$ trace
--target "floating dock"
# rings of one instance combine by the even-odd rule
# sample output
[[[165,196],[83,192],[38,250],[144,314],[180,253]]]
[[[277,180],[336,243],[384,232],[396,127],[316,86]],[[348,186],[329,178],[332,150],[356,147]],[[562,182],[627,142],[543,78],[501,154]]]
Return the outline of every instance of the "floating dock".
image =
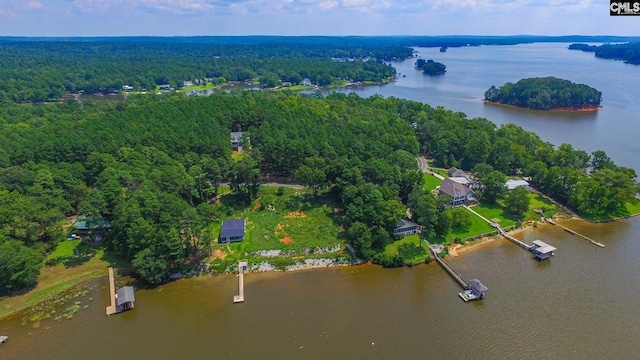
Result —
[[[244,260],[239,262],[238,269],[238,274],[239,294],[235,296],[234,297],[234,303],[239,303],[244,302],[244,286],[243,275],[244,271],[246,271],[248,267],[248,263],[247,260]]]
[[[560,227],[566,231],[572,234],[580,237],[599,247],[603,248],[606,246],[605,245],[590,238],[573,230],[561,225],[550,219],[546,218],[545,220],[549,223],[556,226]]]

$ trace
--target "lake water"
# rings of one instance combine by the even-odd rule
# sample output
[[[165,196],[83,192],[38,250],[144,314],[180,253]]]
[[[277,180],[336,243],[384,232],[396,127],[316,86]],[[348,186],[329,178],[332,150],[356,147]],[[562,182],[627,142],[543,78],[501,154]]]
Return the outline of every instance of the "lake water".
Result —
[[[466,278],[479,278],[489,289],[486,300],[464,304],[456,294],[462,290],[436,263],[397,269],[384,269],[372,265],[283,273],[247,274],[245,278],[245,303],[233,304],[232,300],[237,291],[237,278],[232,275],[182,280],[153,289],[136,289],[136,309],[106,318],[104,314],[109,301],[107,276],[90,282],[91,292],[79,301],[82,309],[70,320],[47,319],[35,325],[20,318],[0,320],[0,334],[11,338],[0,350],[1,359],[173,359],[177,358],[238,359],[397,359],[420,358],[449,359],[616,359],[637,358],[640,351],[640,241],[640,217],[602,224],[574,221],[564,224],[606,245],[601,249],[552,225],[524,231],[518,237],[528,243],[538,238],[559,248],[551,261],[536,262],[529,253],[505,239],[486,243],[447,261]],[[590,138],[620,163],[640,169],[631,154],[637,129],[633,122],[640,110],[637,97],[610,98],[612,93],[636,90],[629,81],[618,83],[615,70],[611,86],[573,78],[591,66],[628,68],[620,62],[599,60],[586,53],[564,51],[560,44],[535,44],[514,46],[452,49],[442,55],[435,49],[419,49],[425,57],[446,63],[449,72],[439,79],[416,75],[410,62],[399,64],[399,71],[407,76],[385,87],[360,89],[361,95],[393,89],[384,94],[420,100],[500,122],[511,121],[540,133],[545,140],[574,143],[578,148],[593,149],[573,141],[593,133]],[[482,104],[480,97],[489,86],[538,75],[554,75],[591,85],[602,91],[604,109],[595,114],[550,114],[506,109]],[[627,124],[619,133],[600,134],[604,129],[622,127]],[[471,70],[481,59],[490,68]],[[599,79],[593,68],[583,79]],[[467,78],[455,75],[459,70],[476,76]],[[620,136],[619,141],[605,142],[607,136]],[[621,120],[607,112],[626,114]],[[491,81],[481,80],[491,77],[487,69],[496,72]],[[564,68],[566,73],[552,73]]]
[[[569,44],[555,43],[538,43],[510,46],[491,46],[450,48],[444,53],[440,53],[438,48],[416,48],[419,57],[445,63],[448,72],[442,76],[427,76],[414,69],[414,59],[392,64],[400,74],[396,82],[386,85],[337,90],[341,92],[354,92],[364,97],[379,94],[386,97],[393,96],[427,103],[434,107],[439,106],[466,113],[470,118],[479,117],[486,118],[497,124],[512,122],[538,134],[544,140],[554,144],[571,143],[574,147],[590,152],[600,149],[605,151],[617,164],[633,168],[640,173],[640,98],[640,66],[627,64],[617,61],[595,58],[593,53],[567,50]],[[484,92],[494,85],[498,87],[507,82],[516,82],[522,78],[553,76],[588,85],[602,92],[602,109],[596,112],[545,112],[483,104]]]

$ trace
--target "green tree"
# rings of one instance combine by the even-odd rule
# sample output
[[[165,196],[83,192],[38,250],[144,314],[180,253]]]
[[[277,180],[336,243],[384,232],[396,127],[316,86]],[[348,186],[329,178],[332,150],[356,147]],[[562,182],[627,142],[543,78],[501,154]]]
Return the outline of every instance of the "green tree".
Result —
[[[143,279],[151,284],[156,285],[161,283],[165,279],[169,269],[169,267],[165,259],[157,255],[151,248],[147,248],[136,254],[132,261],[132,265],[134,269]]]
[[[465,209],[461,207],[457,207],[450,210],[452,220],[451,223],[451,228],[460,231],[468,231],[472,224],[471,221],[471,216],[469,212]]]
[[[493,171],[480,180],[482,192],[482,200],[483,200],[490,204],[495,204],[498,198],[502,197],[506,193],[507,189],[505,184],[506,180],[505,176],[502,172],[498,171]]]
[[[318,189],[322,188],[322,187],[326,181],[326,175],[324,170],[325,166],[325,160],[322,158],[306,158],[303,165],[299,167],[295,174],[295,178],[300,181],[305,185],[309,187],[313,190],[313,196],[316,197]]]
[[[5,240],[0,245],[0,294],[7,294],[22,289],[36,285],[38,276],[44,260],[44,256],[37,251],[23,245],[21,242],[13,240]]]
[[[507,211],[512,214],[517,216],[521,216],[525,214],[529,207],[530,201],[528,194],[530,192],[523,187],[519,186],[512,190],[506,195],[504,200],[505,206]]]

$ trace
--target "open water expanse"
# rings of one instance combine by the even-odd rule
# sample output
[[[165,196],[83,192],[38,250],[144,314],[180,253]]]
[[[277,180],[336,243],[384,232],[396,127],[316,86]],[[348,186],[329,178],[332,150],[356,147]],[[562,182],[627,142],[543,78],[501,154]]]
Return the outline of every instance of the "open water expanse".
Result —
[[[0,335],[9,335],[9,342],[0,348],[0,359],[416,359],[631,359],[640,357],[640,217],[601,224],[573,221],[562,224],[607,245],[603,249],[550,224],[522,232],[518,237],[528,243],[538,238],[558,248],[551,261],[536,262],[530,253],[506,240],[495,240],[446,260],[466,278],[479,278],[489,289],[486,300],[465,304],[456,294],[462,290],[436,263],[409,268],[385,269],[371,265],[282,273],[246,274],[244,304],[232,304],[237,290],[237,278],[232,275],[182,280],[153,289],[136,289],[136,309],[106,318],[105,309],[109,302],[107,276],[88,283],[92,288],[82,301],[81,310],[70,320],[45,319],[37,325],[19,318],[0,321]],[[566,50],[566,44],[533,44],[516,46],[452,48],[442,55],[437,49],[418,49],[423,57],[446,63],[449,72],[443,77],[433,78],[414,72],[412,61],[396,64],[403,76],[394,84],[357,90],[362,97],[375,93],[418,100],[464,112],[471,117],[485,117],[498,123],[511,121],[540,134],[543,139],[555,143],[568,142],[587,150],[604,149],[618,163],[640,170],[638,129],[640,69],[620,62],[600,60],[590,54]],[[603,92],[603,109],[596,113],[581,114],[532,112],[485,105],[480,100],[486,88],[524,77],[553,75],[590,85]]]

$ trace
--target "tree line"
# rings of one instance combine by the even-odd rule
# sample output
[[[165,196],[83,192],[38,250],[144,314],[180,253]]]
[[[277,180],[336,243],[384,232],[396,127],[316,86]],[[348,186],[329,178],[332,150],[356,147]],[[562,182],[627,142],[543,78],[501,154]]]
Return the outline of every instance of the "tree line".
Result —
[[[157,85],[167,84],[179,89],[187,79],[205,82],[209,79],[215,82],[252,80],[259,77],[275,78],[277,82],[299,83],[306,78],[319,85],[328,85],[341,78],[362,81],[381,82],[395,75],[395,68],[382,62],[396,57],[403,59],[411,55],[411,48],[396,46],[353,45],[333,48],[328,45],[314,47],[309,44],[295,44],[264,43],[255,45],[203,43],[157,42],[140,37],[137,41],[93,41],[76,39],[40,41],[24,40],[0,41],[0,100],[8,100],[20,103],[33,102],[58,101],[67,93],[110,93],[120,91],[125,84],[138,91],[154,91]]]
[[[622,44],[614,44],[592,45],[581,43],[574,43],[569,46],[569,50],[579,50],[587,52],[594,52],[596,57],[607,59],[622,60],[627,63],[636,65],[640,65],[640,42],[629,42]]]

